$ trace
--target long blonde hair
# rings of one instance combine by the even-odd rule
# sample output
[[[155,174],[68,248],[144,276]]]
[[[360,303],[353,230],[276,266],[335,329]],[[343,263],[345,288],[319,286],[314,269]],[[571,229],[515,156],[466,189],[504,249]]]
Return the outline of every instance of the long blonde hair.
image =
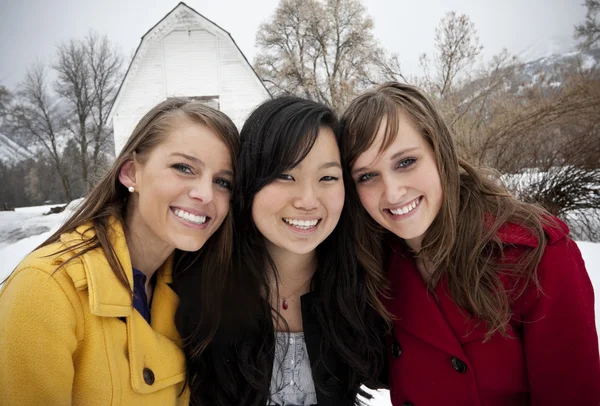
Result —
[[[421,250],[416,254],[429,261],[433,272],[427,286],[432,292],[444,276],[447,280],[451,296],[457,304],[486,323],[489,328],[487,338],[497,331],[507,335],[507,325],[511,318],[510,303],[532,282],[539,286],[536,271],[546,245],[543,227],[548,221],[548,213],[537,206],[519,201],[509,194],[493,171],[477,168],[457,156],[450,130],[433,104],[417,87],[389,81],[358,96],[348,107],[342,117],[342,160],[349,170],[359,156],[372,145],[382,120],[388,118],[381,150],[387,149],[396,138],[400,113],[407,114],[433,149],[443,190],[443,198],[440,210],[424,237]],[[355,224],[367,227],[370,233],[358,232],[357,250],[370,262],[383,263],[382,238],[385,232],[368,214],[360,204],[354,189],[348,196],[353,201]],[[523,253],[516,263],[508,264],[502,261],[504,245],[497,235],[500,227],[506,223],[513,223],[525,227],[539,242],[538,246]],[[505,271],[524,278],[520,288],[509,292],[502,283],[499,275]]]

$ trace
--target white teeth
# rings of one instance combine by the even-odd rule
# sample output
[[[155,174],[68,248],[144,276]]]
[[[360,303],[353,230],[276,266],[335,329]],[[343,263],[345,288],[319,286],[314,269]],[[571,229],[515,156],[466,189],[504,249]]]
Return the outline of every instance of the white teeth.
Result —
[[[207,218],[206,216],[198,216],[180,209],[174,209],[174,214],[183,219],[190,222],[197,224],[203,224],[206,222]]]
[[[390,209],[390,212],[395,215],[401,215],[406,214],[410,212],[415,209],[420,202],[421,198],[419,198],[412,203],[403,207],[396,209]]]
[[[294,226],[295,227],[304,229],[308,229],[316,226],[318,222],[318,219],[312,220],[300,220],[284,218],[283,220],[287,223]]]

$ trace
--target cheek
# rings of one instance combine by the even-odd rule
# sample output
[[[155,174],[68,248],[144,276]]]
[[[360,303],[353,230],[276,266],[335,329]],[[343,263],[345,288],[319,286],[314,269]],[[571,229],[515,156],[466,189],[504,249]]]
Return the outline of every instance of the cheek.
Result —
[[[362,187],[364,188],[358,188],[357,190],[360,201],[364,208],[373,216],[373,212],[378,212],[378,203],[377,194],[374,188],[368,188]]]
[[[443,193],[442,189],[441,180],[436,171],[435,174],[431,174],[427,176],[421,176],[417,184],[422,185],[422,189],[427,195],[430,200],[438,206],[441,202]]]
[[[214,200],[215,207],[217,215],[222,219],[226,217],[230,209],[230,203],[231,195],[227,192],[219,191],[215,193],[217,197]]]
[[[170,201],[179,198],[181,195],[186,193],[186,183],[176,175],[167,171],[154,174],[146,179],[145,180],[144,190],[142,190],[144,201],[148,204],[156,206],[160,204],[164,204],[165,201]]]
[[[328,211],[332,214],[341,215],[344,206],[345,200],[345,190],[343,184],[339,184],[328,192],[325,200],[329,206]]]
[[[261,220],[264,216],[266,209],[264,205],[268,200],[269,196],[268,190],[264,190],[267,188],[264,188],[256,194],[252,202],[252,218],[255,224]]]

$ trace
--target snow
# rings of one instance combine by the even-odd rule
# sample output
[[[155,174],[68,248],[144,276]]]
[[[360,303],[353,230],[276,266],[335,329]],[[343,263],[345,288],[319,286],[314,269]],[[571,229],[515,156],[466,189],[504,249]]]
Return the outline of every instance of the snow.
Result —
[[[45,215],[55,205],[51,205],[23,208],[19,208],[14,211],[0,212],[0,283],[6,278],[24,257],[57,230],[60,226],[73,211],[81,200],[77,200],[69,204],[62,213]],[[600,296],[600,243],[582,242],[577,242],[580,249],[597,296]],[[371,391],[374,397],[371,401],[366,403],[371,406],[391,406],[388,390]],[[597,299],[595,304],[596,320],[597,327],[600,331],[600,300]]]
[[[525,63],[549,57],[553,55],[557,55],[575,52],[576,42],[573,38],[564,36],[565,37],[558,36],[549,38],[545,37],[526,47],[517,54],[518,58]]]
[[[584,55],[583,58],[582,68],[584,71],[588,71],[593,69],[597,64],[597,62],[592,56],[588,55]]]
[[[81,199],[71,202],[63,212],[55,214],[50,214],[46,215],[52,207],[61,206],[62,204],[47,205],[41,206],[18,208],[13,211],[0,211],[0,283],[5,279],[25,256],[53,234],[73,211]]]

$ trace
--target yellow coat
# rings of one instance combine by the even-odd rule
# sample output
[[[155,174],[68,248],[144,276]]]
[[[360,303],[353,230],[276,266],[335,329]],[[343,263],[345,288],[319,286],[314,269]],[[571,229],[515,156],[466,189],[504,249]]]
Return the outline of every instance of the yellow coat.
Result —
[[[168,260],[157,273],[151,308],[151,326],[132,306],[131,293],[120,282],[110,268],[102,251],[94,250],[70,262],[56,272],[57,267],[74,254],[57,252],[81,240],[80,234],[89,226],[61,236],[61,240],[33,252],[22,261],[0,292],[0,405],[161,405],[188,404],[188,394],[180,395],[185,377],[185,362],[180,339],[174,324],[174,317],[179,299],[168,284],[172,282],[172,259]],[[110,237],[117,255],[128,275],[129,283],[133,286],[132,268],[122,226],[114,221]]]

